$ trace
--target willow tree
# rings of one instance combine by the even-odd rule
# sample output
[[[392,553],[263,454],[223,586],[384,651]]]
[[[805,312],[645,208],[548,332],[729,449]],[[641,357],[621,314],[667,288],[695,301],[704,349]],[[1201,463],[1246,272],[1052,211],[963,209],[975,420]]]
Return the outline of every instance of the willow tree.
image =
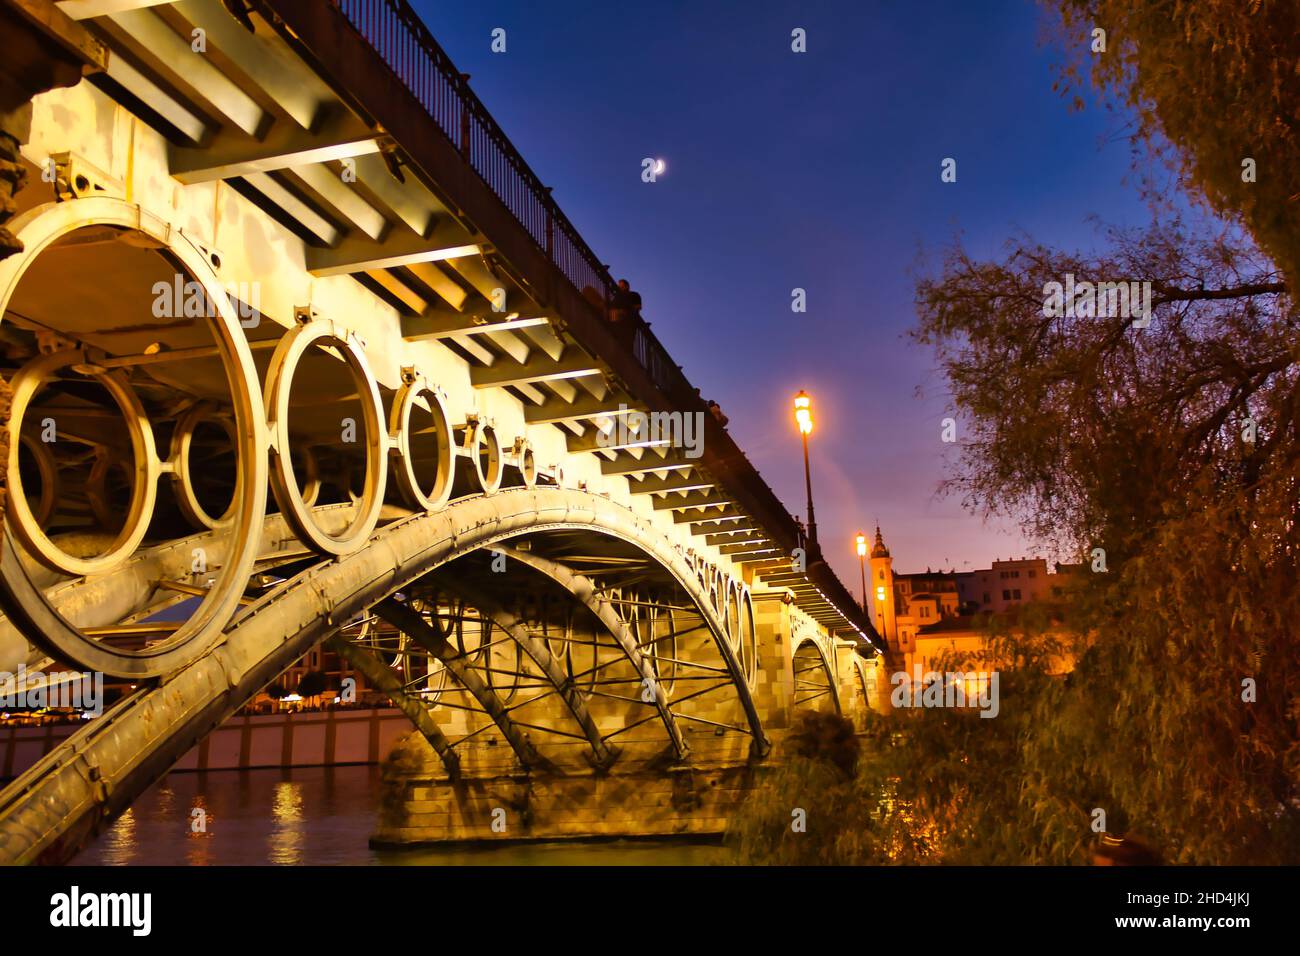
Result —
[[[1203,862],[1300,860],[1300,586],[1300,331],[1297,311],[1271,263],[1231,231],[1200,239],[1171,221],[1140,232],[1111,231],[1105,253],[1088,255],[1054,250],[1021,238],[995,260],[980,262],[954,247],[936,274],[919,282],[917,340],[934,347],[967,431],[950,485],[974,508],[1012,514],[1037,538],[1084,557],[1089,570],[1075,596],[1075,628],[1088,639],[1066,697],[1038,708],[1025,742],[1026,800],[1050,794],[1128,822],[1156,840],[1169,859]],[[1133,280],[1151,284],[1151,314],[1110,315],[1104,307],[1057,316],[1050,292],[1069,275],[1078,283]]]
[[[1087,555],[1102,554],[1107,570],[1090,575],[1079,599],[1080,623],[1096,637],[1076,673],[1077,702],[1043,712],[1026,744],[1026,762],[1060,767],[1077,758],[1077,786],[1104,793],[1128,816],[1161,840],[1169,858],[1205,862],[1300,861],[1300,686],[1300,587],[1296,514],[1300,501],[1300,345],[1294,296],[1300,262],[1300,7],[1289,0],[1053,0],[1045,5],[1059,15],[1056,41],[1066,53],[1063,88],[1077,97],[1088,84],[1131,125],[1135,155],[1167,164],[1179,189],[1235,228],[1158,223],[1144,233],[1112,233],[1108,251],[1090,259],[1016,240],[998,261],[976,263],[954,248],[937,275],[918,285],[919,339],[933,345],[972,430],[954,483],[975,506],[1015,511],[1030,529]],[[1154,312],[1149,323],[1096,315],[1054,321],[1033,306],[1046,284],[1069,272],[1096,280],[1137,279],[1152,283]]]
[[[1089,85],[1129,121],[1137,154],[1165,161],[1192,195],[1202,198],[1220,215],[1243,225],[1287,276],[1300,282],[1300,51],[1300,5],[1291,0],[1048,0],[1043,4],[1055,18],[1057,43],[1068,54],[1062,69],[1062,87],[1082,106],[1084,88]]]
[[[1064,47],[1076,54],[1065,74],[1067,88],[1087,80],[1136,122],[1135,143],[1173,168],[1178,186],[1218,214],[1214,220],[1160,220],[1144,231],[1109,231],[1099,253],[1081,254],[1014,238],[997,258],[976,262],[957,246],[917,288],[917,340],[934,348],[967,432],[950,486],[978,510],[1010,512],[1036,537],[1083,556],[1089,569],[1073,603],[1080,661],[1066,688],[1041,695],[1017,753],[1025,781],[1017,799],[1038,808],[1035,827],[1098,810],[1153,839],[1173,862],[1300,862],[1300,435],[1300,327],[1292,291],[1300,270],[1300,150],[1295,135],[1300,106],[1300,33],[1295,3],[1161,0],[1057,0]],[[1150,294],[1150,312],[1084,296],[1062,315],[1058,284],[1139,282]],[[1025,834],[1029,846],[1045,834]]]

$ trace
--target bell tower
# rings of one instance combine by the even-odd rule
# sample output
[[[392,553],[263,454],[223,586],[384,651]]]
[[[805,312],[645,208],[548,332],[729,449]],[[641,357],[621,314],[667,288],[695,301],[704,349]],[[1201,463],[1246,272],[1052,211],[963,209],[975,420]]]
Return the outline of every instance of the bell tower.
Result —
[[[898,638],[896,622],[895,594],[892,567],[892,559],[889,549],[885,546],[880,528],[877,526],[874,544],[870,554],[870,563],[871,575],[869,583],[873,613],[873,622],[892,650],[898,649]]]

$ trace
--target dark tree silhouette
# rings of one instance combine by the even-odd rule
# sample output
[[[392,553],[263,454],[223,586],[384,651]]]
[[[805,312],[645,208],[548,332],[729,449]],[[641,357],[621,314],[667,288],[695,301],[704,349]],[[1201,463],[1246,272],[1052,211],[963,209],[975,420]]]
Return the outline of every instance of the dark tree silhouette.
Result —
[[[324,693],[328,685],[327,675],[321,671],[315,670],[305,673],[298,683],[298,694],[304,698],[312,698]]]

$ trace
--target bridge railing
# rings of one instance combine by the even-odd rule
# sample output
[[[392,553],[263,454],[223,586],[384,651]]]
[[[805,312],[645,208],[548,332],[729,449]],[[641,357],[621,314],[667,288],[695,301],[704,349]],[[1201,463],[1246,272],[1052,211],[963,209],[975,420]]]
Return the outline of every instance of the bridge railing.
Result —
[[[579,292],[591,287],[608,305],[614,288],[612,277],[496,122],[406,0],[331,0],[409,89],[465,159],[526,230],[537,245]],[[634,338],[633,354],[661,390],[691,395],[685,376],[647,326],[638,325]]]

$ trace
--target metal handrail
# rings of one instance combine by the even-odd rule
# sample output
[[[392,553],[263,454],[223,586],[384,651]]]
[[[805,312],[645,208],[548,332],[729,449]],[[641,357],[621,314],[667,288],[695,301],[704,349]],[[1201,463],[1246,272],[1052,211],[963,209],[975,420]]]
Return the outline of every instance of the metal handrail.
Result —
[[[610,302],[614,288],[612,277],[496,122],[406,0],[331,0],[415,97],[446,136],[576,290],[594,289],[606,304]],[[686,378],[647,326],[637,325],[633,350],[640,363],[661,390],[691,393]]]

